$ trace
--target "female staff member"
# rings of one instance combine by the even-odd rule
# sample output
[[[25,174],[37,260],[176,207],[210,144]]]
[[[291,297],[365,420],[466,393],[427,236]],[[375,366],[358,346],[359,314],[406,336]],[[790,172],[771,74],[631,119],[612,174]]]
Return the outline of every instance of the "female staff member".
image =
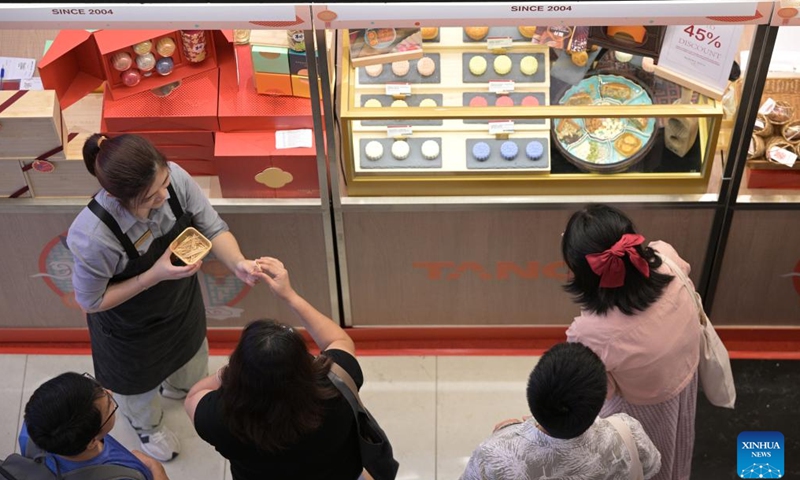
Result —
[[[138,433],[144,451],[163,462],[173,458],[181,451],[177,437],[163,425],[159,391],[167,398],[183,398],[193,384],[206,375],[208,354],[205,309],[197,276],[201,262],[188,266],[176,266],[171,263],[168,246],[186,227],[193,226],[211,240],[213,253],[243,282],[252,285],[257,281],[255,261],[244,259],[236,240],[191,177],[179,166],[170,162],[144,138],[130,134],[110,139],[95,133],[83,146],[83,156],[88,171],[97,178],[102,188],[74,221],[69,230],[67,244],[74,258],[73,285],[77,302],[87,313],[95,374],[100,383],[114,392],[121,411]]]
[[[658,241],[645,246],[643,237],[637,234],[630,219],[621,211],[605,205],[590,205],[572,215],[563,236],[561,250],[572,276],[565,288],[581,306],[581,313],[567,330],[568,341],[584,343],[604,361],[608,374],[608,398],[600,414],[604,418],[617,413],[625,413],[638,420],[661,454],[661,469],[653,480],[689,480],[694,436],[701,328],[694,300],[662,258],[669,258],[688,276],[690,267],[668,243]]]

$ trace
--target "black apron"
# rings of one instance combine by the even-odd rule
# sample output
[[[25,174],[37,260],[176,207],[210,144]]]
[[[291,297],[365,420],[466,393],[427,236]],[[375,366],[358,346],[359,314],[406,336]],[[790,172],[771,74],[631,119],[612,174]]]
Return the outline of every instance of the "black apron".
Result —
[[[200,348],[206,334],[205,308],[197,275],[181,279],[162,281],[114,308],[101,312],[87,314],[95,376],[104,387],[123,395],[135,395],[151,391],[190,360]],[[192,224],[190,214],[184,212],[171,184],[169,190],[169,205],[177,221],[170,231],[154,240],[146,253],[140,256],[132,241],[121,230],[115,219],[93,199],[87,206],[115,235],[126,251],[129,261],[125,269],[110,280],[110,285],[132,278],[150,269],[179,234]]]

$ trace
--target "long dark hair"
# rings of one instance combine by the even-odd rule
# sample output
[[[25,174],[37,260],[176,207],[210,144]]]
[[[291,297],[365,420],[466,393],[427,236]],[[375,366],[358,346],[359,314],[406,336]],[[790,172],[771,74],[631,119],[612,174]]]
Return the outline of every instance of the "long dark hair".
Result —
[[[639,311],[643,311],[658,300],[673,277],[655,271],[662,263],[652,248],[639,245],[634,247],[642,258],[648,262],[650,269],[649,278],[640,273],[631,262],[627,254],[622,257],[625,267],[625,278],[623,286],[616,288],[600,288],[600,276],[593,272],[586,259],[586,255],[604,252],[615,244],[623,235],[636,233],[632,221],[621,211],[603,204],[592,204],[572,214],[562,238],[562,255],[571,273],[571,277],[564,287],[584,309],[603,315],[613,308],[617,308],[626,315],[632,315]]]
[[[145,138],[127,133],[110,139],[100,134],[94,134],[85,141],[82,152],[84,161],[88,172],[96,177],[101,186],[111,195],[118,199],[125,207],[131,209],[144,197],[152,185],[160,168],[167,168],[167,158]]]
[[[243,443],[251,444],[266,452],[279,452],[295,443],[305,435],[315,430],[321,425],[325,411],[324,401],[338,395],[338,390],[326,379],[332,360],[324,355],[314,358],[308,351],[303,337],[292,328],[270,320],[256,320],[247,325],[236,348],[231,355],[228,367],[223,372],[221,393],[224,421],[233,435]]]
[[[101,412],[95,402],[106,394],[102,387],[90,379],[74,372],[67,372],[49,380],[36,389],[25,406],[24,417],[30,438],[37,446],[50,453],[65,456],[75,456],[85,451],[90,442],[100,431],[102,424]]]

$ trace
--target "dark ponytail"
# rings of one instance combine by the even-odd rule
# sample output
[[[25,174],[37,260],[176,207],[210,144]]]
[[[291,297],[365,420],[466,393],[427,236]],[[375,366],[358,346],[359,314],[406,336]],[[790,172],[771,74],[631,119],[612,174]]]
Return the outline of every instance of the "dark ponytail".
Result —
[[[162,168],[167,168],[167,161],[165,156],[148,141],[142,137],[130,134],[124,134],[110,139],[100,134],[93,134],[84,144],[82,152],[87,171],[98,179],[99,183],[108,193],[116,198],[127,208],[133,208],[136,204],[147,192],[155,180],[157,172]]]

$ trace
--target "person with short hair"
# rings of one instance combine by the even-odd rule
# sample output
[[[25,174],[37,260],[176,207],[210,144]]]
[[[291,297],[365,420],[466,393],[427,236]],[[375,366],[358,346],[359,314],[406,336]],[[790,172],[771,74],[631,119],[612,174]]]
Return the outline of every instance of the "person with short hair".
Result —
[[[695,300],[675,274],[668,262],[688,276],[691,268],[668,243],[657,241],[647,244],[645,238],[637,233],[630,218],[621,211],[608,205],[592,204],[574,213],[569,220],[562,239],[562,253],[571,275],[565,287],[582,310],[567,330],[567,341],[584,343],[601,357],[608,372],[609,389],[601,417],[623,412],[637,419],[661,453],[662,467],[655,480],[685,480],[690,478],[694,438],[701,328]]]
[[[559,343],[544,353],[530,374],[527,387],[527,401],[533,416],[523,420],[510,419],[496,425],[492,436],[479,445],[472,455],[461,480],[538,480],[561,479],[590,480],[625,480],[630,479],[634,461],[622,436],[609,420],[597,417],[605,401],[607,385],[606,369],[599,357],[587,347],[578,343]],[[625,423],[631,432],[645,479],[651,479],[660,469],[660,454],[637,421],[626,414],[618,414],[619,419]]]
[[[102,384],[113,391],[123,414],[138,433],[142,450],[160,461],[169,461],[180,453],[180,440],[164,423],[161,398],[182,399],[194,383],[208,374],[208,346],[206,338],[206,312],[198,276],[203,260],[187,265],[173,263],[169,246],[186,228],[193,227],[210,240],[216,260],[236,275],[238,279],[252,286],[257,280],[255,262],[244,257],[236,240],[198,185],[182,167],[170,161],[144,137],[131,134],[109,137],[94,133],[83,145],[83,157],[87,171],[96,177],[102,188],[78,215],[69,228],[67,244],[74,261],[72,279],[76,301],[86,313],[95,374]]]
[[[186,397],[185,408],[199,436],[229,460],[233,480],[290,479],[342,480],[359,478],[363,469],[355,417],[350,405],[327,376],[334,362],[349,374],[358,389],[363,384],[363,373],[357,360],[353,341],[339,325],[321,313],[295,292],[290,283],[288,272],[279,260],[268,257],[257,261],[264,274],[263,279],[279,299],[292,309],[322,353],[315,357],[310,354],[302,335],[290,326],[268,320],[256,320],[246,326],[227,366],[197,383]]]
[[[141,472],[147,480],[168,480],[163,465],[140,451],[129,451],[109,434],[115,425],[117,406],[112,394],[89,375],[67,372],[45,382],[35,390],[25,407],[23,424],[19,437],[20,450],[24,456],[31,441],[41,449],[48,453],[45,463],[52,472],[64,474],[81,468],[99,465],[115,465],[130,468]]]

